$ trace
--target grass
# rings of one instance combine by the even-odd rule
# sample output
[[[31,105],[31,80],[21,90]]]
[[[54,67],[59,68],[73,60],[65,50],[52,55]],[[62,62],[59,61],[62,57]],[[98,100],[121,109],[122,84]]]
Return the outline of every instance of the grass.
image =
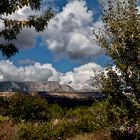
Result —
[[[104,130],[99,130],[95,133],[87,133],[76,135],[75,137],[67,139],[68,140],[112,140],[112,139],[110,135],[109,131],[102,129]]]

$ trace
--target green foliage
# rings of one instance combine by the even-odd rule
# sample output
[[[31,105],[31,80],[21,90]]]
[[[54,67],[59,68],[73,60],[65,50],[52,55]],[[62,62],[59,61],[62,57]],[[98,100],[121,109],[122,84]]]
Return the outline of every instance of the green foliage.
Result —
[[[72,110],[72,109],[69,110],[65,116],[68,120],[70,120],[74,122],[75,126],[78,130],[78,131],[83,132],[91,132],[95,131],[100,128],[104,128],[107,127],[106,116],[107,115],[106,112],[105,107],[106,109],[106,102],[103,102],[99,103],[94,103],[92,107],[78,107]]]
[[[0,115],[0,122],[3,122],[9,119],[8,117],[3,117],[5,116]]]
[[[41,2],[40,4],[41,1],[39,0],[33,0],[35,1],[31,0],[11,0],[13,1],[5,0],[0,0],[0,14],[11,14],[15,12],[17,11],[15,10],[17,10],[24,7],[25,6],[30,6],[33,10],[36,9],[34,10],[39,10]]]
[[[88,107],[76,107],[76,108],[68,110],[68,111],[65,116],[67,118],[72,119],[76,119],[88,113],[89,112]]]
[[[0,44],[0,50],[2,53],[2,55],[7,57],[8,58],[12,57],[14,55],[19,52],[15,45],[11,43],[6,43],[8,44]]]
[[[29,140],[36,140],[51,139],[56,140],[60,139],[64,140],[68,138],[76,135],[76,134],[88,132],[96,132],[97,129],[102,129],[106,127],[106,118],[105,109],[106,103],[97,103],[90,107],[78,107],[74,109],[70,109],[62,118],[58,120],[58,124],[57,125],[53,125],[54,121],[53,120],[46,124],[47,123],[38,124],[34,124],[30,123],[23,125],[22,126],[18,133],[19,137],[20,140],[24,139],[24,140],[28,139]]]
[[[135,95],[138,100],[139,96],[139,90],[140,82],[139,84],[140,70],[140,20],[140,16],[138,15],[138,11],[136,8],[136,1],[134,0],[129,0],[120,2],[113,1],[109,3],[109,8],[103,12],[103,20],[105,25],[105,29],[98,34],[97,37],[97,41],[101,47],[105,50],[106,54],[110,56],[116,67],[121,74],[120,76],[114,71],[110,70],[110,72],[108,72],[108,77],[113,80],[112,81],[116,80],[116,84],[119,84],[116,89],[121,90],[121,92],[126,90],[128,87],[132,87],[129,90],[130,93],[135,94]],[[109,83],[109,86],[110,85],[115,87],[114,83]],[[113,88],[110,89],[113,90]]]
[[[23,28],[29,28],[34,27],[37,32],[44,31],[48,24],[48,22],[54,15],[51,9],[46,9],[46,11],[39,16],[33,15],[29,15],[31,16],[27,18],[29,19],[20,20],[16,19],[16,20],[9,19],[4,17],[6,15],[10,15],[14,13],[25,6],[29,6],[32,10],[40,10],[41,2],[41,0],[4,0],[0,0],[0,16],[1,16],[0,20],[4,22],[5,27],[6,28],[1,31],[0,32],[0,37],[4,39],[5,41],[5,43],[0,44],[0,50],[2,53],[4,57],[5,55],[8,59],[9,58],[14,55],[19,51],[13,42],[15,39],[16,41],[16,36],[20,33]]]
[[[44,100],[37,96],[26,95],[16,94],[17,95],[13,95],[9,100],[9,108],[8,112],[10,116],[13,116],[11,117],[17,120],[34,121],[48,121],[49,117],[50,119],[49,113],[50,115],[48,105],[46,101],[47,100]]]
[[[29,124],[23,124],[22,123],[21,128],[18,133],[18,139],[21,140],[41,140],[45,139],[43,138],[44,136],[43,135],[43,131],[41,131],[42,124],[38,123],[35,124],[35,125],[31,123],[27,123]]]
[[[106,102],[94,103],[92,106],[88,107],[87,106],[79,107],[78,106],[72,109],[61,108],[61,107],[56,104],[49,104],[43,99],[37,96],[25,95],[20,94],[16,94],[12,96],[7,98],[0,98],[1,100],[0,101],[1,105],[7,104],[6,109],[7,107],[6,112],[4,116],[2,114],[0,117],[0,135],[3,140],[5,140],[5,132],[6,134],[6,138],[10,140],[10,136],[16,140],[43,140],[50,139],[57,140],[61,139],[64,140],[70,137],[72,137],[80,133],[84,133],[95,132],[99,129],[103,129],[107,127],[106,112],[105,107],[106,109]]]
[[[58,104],[51,104],[50,106],[49,104],[49,109],[50,115],[52,119],[58,119],[63,117],[65,112]]]
[[[52,14],[50,9],[46,11],[45,11],[43,15],[39,16],[35,16],[34,14],[34,16],[30,16],[28,19],[29,21],[27,25],[28,26],[33,26],[37,32],[44,31],[47,25],[48,25],[48,21],[53,17],[53,12]]]
[[[140,138],[139,136],[138,128],[140,125],[140,121],[139,117],[140,111],[140,57],[140,17],[136,5],[136,0],[125,0],[121,1],[110,0],[108,3],[108,8],[103,11],[103,21],[106,29],[101,30],[96,34],[96,38],[99,45],[105,50],[106,54],[112,58],[112,61],[116,68],[112,69],[111,66],[106,69],[107,72],[101,76],[101,91],[108,96],[108,103],[107,107],[108,115],[108,121],[113,135],[116,135],[119,140],[124,138],[127,139],[136,139]]]
[[[7,104],[8,102],[8,98],[2,97],[0,97],[0,107]]]
[[[4,97],[0,97],[0,114],[4,116],[8,115],[7,114],[7,111],[9,104],[8,98]]]

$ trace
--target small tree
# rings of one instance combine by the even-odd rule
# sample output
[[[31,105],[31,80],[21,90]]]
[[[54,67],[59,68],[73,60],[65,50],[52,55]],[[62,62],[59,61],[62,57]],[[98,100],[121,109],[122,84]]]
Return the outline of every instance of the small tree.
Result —
[[[34,27],[37,32],[42,31],[44,30],[47,25],[49,20],[53,17],[53,14],[51,10],[49,9],[48,9],[43,13],[40,16],[32,15],[27,19],[23,20],[14,20],[6,18],[4,18],[4,15],[10,15],[14,13],[19,9],[23,8],[24,6],[28,6],[33,10],[40,10],[41,2],[41,0],[0,0],[0,20],[2,20],[5,26],[5,30],[4,28],[1,32],[0,30],[0,38],[3,38],[5,41],[5,43],[0,43],[0,51],[2,52],[3,56],[5,56],[8,58],[14,55],[19,51],[13,42],[16,38],[17,34],[19,34],[21,30],[25,27],[27,28]]]
[[[140,17],[137,9],[136,0],[124,0],[120,1],[112,0],[108,0],[108,8],[104,9],[103,14],[103,20],[105,27],[103,30],[100,30],[99,34],[96,34],[96,38],[99,45],[105,50],[106,54],[112,58],[112,61],[115,66],[114,68],[108,66],[107,74],[102,76],[101,84],[102,86],[101,91],[109,96],[108,101],[109,101],[108,108],[108,118],[112,129],[115,134],[122,136],[122,139],[133,139],[138,136],[138,126],[140,126],[140,109],[139,105],[140,97]],[[120,139],[119,137],[118,135],[118,139]]]

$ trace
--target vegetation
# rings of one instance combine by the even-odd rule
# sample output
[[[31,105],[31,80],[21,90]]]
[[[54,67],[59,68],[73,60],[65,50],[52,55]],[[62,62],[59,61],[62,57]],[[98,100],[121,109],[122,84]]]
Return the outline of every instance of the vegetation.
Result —
[[[0,125],[0,138],[3,140],[14,140],[42,140],[51,139],[55,140],[62,139],[66,139],[70,137],[73,137],[78,134],[89,133],[95,133],[97,130],[102,129],[106,129],[107,125],[106,118],[106,112],[105,110],[106,102],[96,102],[91,106],[83,106],[72,108],[62,108],[56,104],[48,104],[47,101],[37,96],[25,95],[17,94],[10,97],[1,99],[1,104],[6,104],[7,105],[5,111],[2,106],[1,108]]]
[[[7,114],[16,120],[20,120],[21,118],[21,120],[30,121],[47,121],[49,118],[49,113],[50,115],[48,105],[46,101],[37,96],[22,95],[18,94],[17,95],[13,95],[9,101],[9,105]]]
[[[140,69],[140,17],[138,13],[137,6],[137,0],[124,0],[120,1],[110,0],[108,2],[108,8],[103,11],[103,19],[105,26],[105,30],[100,30],[99,34],[96,33],[97,41],[101,47],[105,50],[106,54],[112,58],[113,65],[109,66],[106,71],[107,71],[105,75],[104,73],[101,78],[101,91],[109,96],[108,100],[108,104],[106,109],[108,112],[108,120],[112,134],[115,137],[120,140],[129,139],[133,140],[134,139],[139,139],[140,137],[139,126],[140,128]]]
[[[0,37],[3,41],[4,39],[3,43],[0,43],[0,51],[2,52],[3,56],[5,56],[8,58],[14,55],[18,52],[18,50],[14,43],[12,42],[16,40],[16,36],[20,33],[23,28],[29,28],[34,27],[37,32],[43,31],[47,25],[49,20],[53,17],[54,14],[53,14],[52,10],[48,9],[43,13],[39,16],[35,15],[31,15],[28,19],[21,20],[17,19],[11,20],[13,19],[8,19],[6,16],[10,15],[14,13],[19,9],[23,8],[24,6],[28,6],[33,10],[40,10],[41,2],[41,0],[4,0],[0,0],[0,20],[4,22],[5,28],[1,31],[0,32]]]

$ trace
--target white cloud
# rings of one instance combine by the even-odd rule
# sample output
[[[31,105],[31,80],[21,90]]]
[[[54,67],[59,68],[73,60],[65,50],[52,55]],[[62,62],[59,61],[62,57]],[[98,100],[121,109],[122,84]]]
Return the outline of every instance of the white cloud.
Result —
[[[0,31],[2,31],[3,30],[5,25],[4,24],[2,20],[0,20]]]
[[[98,74],[100,70],[102,70],[101,66],[100,66],[93,62],[88,64],[83,65],[79,67],[73,69],[73,71],[70,71],[66,73],[61,73],[57,71],[56,70],[51,64],[45,64],[35,63],[34,65],[22,66],[19,67],[15,66],[12,62],[3,60],[1,61],[0,62],[0,81],[57,81],[61,84],[66,84],[76,89],[76,90],[91,89],[95,89],[95,87],[91,85],[93,85],[93,81],[92,81],[91,77],[94,77],[96,73]]]
[[[139,15],[140,13],[140,6],[137,6],[138,12]]]
[[[98,55],[101,51],[101,48],[98,47],[96,43],[93,39],[93,27],[97,28],[96,27],[93,23],[93,15],[92,11],[88,10],[87,6],[85,1],[76,0],[70,2],[63,8],[62,12],[58,13],[54,18],[49,21],[48,27],[45,33],[47,35],[43,37],[46,42],[45,42],[50,50],[61,55],[64,54],[68,55],[70,58],[75,59],[80,59],[84,57],[86,58],[92,56]]]

